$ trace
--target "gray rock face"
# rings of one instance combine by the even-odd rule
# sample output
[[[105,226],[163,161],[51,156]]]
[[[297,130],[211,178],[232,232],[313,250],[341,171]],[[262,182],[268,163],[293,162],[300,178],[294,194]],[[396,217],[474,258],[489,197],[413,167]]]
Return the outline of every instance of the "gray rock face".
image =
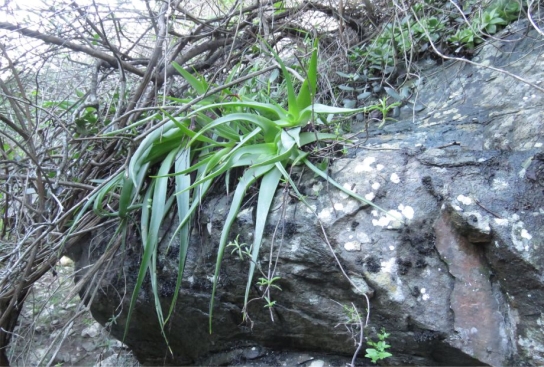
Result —
[[[417,99],[428,107],[416,115],[405,109],[399,122],[386,125],[383,129],[370,128],[367,144],[331,165],[332,178],[389,211],[390,216],[352,199],[307,172],[295,172],[295,181],[310,203],[310,209],[280,189],[268,221],[268,235],[261,249],[260,271],[280,277],[270,295],[276,304],[270,311],[261,298],[263,287],[252,287],[247,320],[241,318],[249,262],[226,250],[215,304],[212,335],[208,329],[209,305],[218,241],[230,199],[223,196],[212,197],[202,206],[202,227],[194,229],[178,306],[166,330],[173,356],[168,351],[159,328],[149,284],[144,285],[125,341],[142,363],[155,364],[235,364],[260,358],[268,350],[315,351],[349,358],[355,350],[346,310],[355,307],[362,316],[366,316],[365,294],[370,297],[370,319],[364,335],[374,336],[382,327],[389,331],[392,357],[386,361],[391,365],[544,365],[544,247],[544,167],[542,109],[543,93],[505,74],[456,62],[430,71]],[[139,244],[136,238],[133,247],[113,260],[92,303],[93,316],[103,324],[110,321],[112,333],[122,338],[129,299],[138,270]],[[521,40],[514,27],[511,34],[484,47],[473,61],[507,70],[539,86],[544,84],[544,63],[540,51],[542,39],[533,29]],[[177,272],[177,248],[165,249],[175,226],[165,226],[158,274],[165,310],[171,300]],[[230,236],[240,243],[252,243],[253,224],[251,201],[240,214]],[[77,263],[80,268],[97,258],[106,242],[107,233],[95,236]],[[346,280],[333,254],[331,248],[351,281]],[[262,275],[257,270],[253,284]],[[357,360],[362,363],[364,350]]]

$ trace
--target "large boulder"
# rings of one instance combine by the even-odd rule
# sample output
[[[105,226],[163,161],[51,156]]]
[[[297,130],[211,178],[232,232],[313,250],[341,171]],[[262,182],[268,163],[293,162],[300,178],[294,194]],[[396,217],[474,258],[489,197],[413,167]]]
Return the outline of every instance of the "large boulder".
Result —
[[[515,30],[530,27],[525,21],[482,48],[472,61],[504,70],[525,80],[488,68],[453,61],[427,71],[416,100],[427,108],[417,114],[405,107],[398,122],[388,123],[384,128],[370,127],[367,142],[365,130],[359,136],[360,147],[332,163],[330,173],[335,180],[391,212],[389,216],[336,190],[333,186],[307,172],[295,171],[295,179],[310,205],[309,209],[286,190],[279,190],[270,216],[255,278],[277,276],[280,289],[272,288],[273,308],[264,308],[263,288],[256,285],[251,291],[247,320],[243,320],[242,309],[249,261],[231,248],[224,255],[215,303],[212,335],[208,325],[209,306],[218,242],[230,200],[226,195],[212,196],[201,207],[199,225],[194,228],[178,305],[166,328],[171,354],[160,331],[149,283],[144,283],[125,341],[140,361],[149,364],[230,364],[257,359],[271,350],[318,352],[350,358],[356,348],[355,308],[363,322],[367,314],[366,294],[370,299],[369,322],[364,335],[373,337],[383,328],[388,332],[393,356],[386,361],[392,365],[544,365],[544,246],[544,173],[542,91],[534,88],[544,86],[544,63],[540,52],[543,42],[538,32],[530,28],[525,38]],[[122,339],[130,297],[139,267],[140,249],[136,235],[131,246],[111,260],[91,303],[92,314],[101,324],[108,324],[114,336]],[[161,301],[167,311],[176,283],[178,247],[166,248],[175,228],[174,216],[166,220],[158,268]],[[240,243],[252,243],[253,203],[248,200],[230,234]],[[104,231],[89,241],[76,264],[81,269],[98,258],[113,232]]]

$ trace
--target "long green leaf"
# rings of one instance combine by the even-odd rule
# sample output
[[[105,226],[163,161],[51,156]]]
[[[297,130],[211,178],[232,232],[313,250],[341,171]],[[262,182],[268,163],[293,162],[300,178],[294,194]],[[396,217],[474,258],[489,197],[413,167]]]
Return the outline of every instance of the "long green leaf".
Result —
[[[317,77],[317,39],[314,43],[314,47],[308,68],[307,72],[307,76],[302,85],[297,98],[297,104],[301,110],[306,108],[312,104],[314,98],[316,93]]]
[[[304,132],[300,134],[300,145],[301,147],[306,145],[317,141],[328,140],[334,140],[339,138],[337,134],[325,133],[308,132]]]
[[[278,119],[283,118],[287,115],[287,111],[276,104],[264,103],[252,101],[242,101],[240,102],[227,102],[212,104],[200,107],[191,113],[188,117],[203,111],[211,109],[227,109],[234,107],[239,107],[252,109],[267,114],[273,115],[273,117],[269,116],[266,118],[273,119]]]
[[[104,201],[106,196],[112,193],[113,189],[121,183],[123,179],[123,175],[124,174],[120,173],[112,178],[107,184],[103,186],[101,190],[98,191],[96,197],[93,201],[93,210],[97,215],[102,216],[118,216],[120,213],[111,213],[103,210],[102,206],[104,205]]]
[[[173,121],[176,125],[178,129],[182,132],[184,136],[187,136],[191,138],[195,136],[196,132],[192,130],[191,130],[184,124],[180,122],[173,116],[166,111],[163,111],[165,115],[169,117],[171,121]],[[221,145],[222,143],[211,139],[203,135],[201,135],[198,140],[211,145],[215,145],[216,144]],[[190,119],[186,119],[187,122]]]
[[[180,192],[180,194],[176,195],[178,212],[178,218],[181,225],[179,231],[180,242],[179,245],[179,252],[178,271],[175,290],[168,314],[164,322],[166,325],[175,307],[181,285],[189,242],[189,223],[191,216],[189,212],[190,206],[190,193],[189,191],[181,192],[185,187],[190,186],[190,175],[177,175],[175,180],[176,184],[176,191]],[[175,161],[175,171],[181,171],[187,169],[190,164],[190,149],[188,148],[180,151]],[[186,217],[190,218],[186,221],[184,221]]]
[[[160,227],[164,216],[167,212],[166,197],[167,185],[168,177],[160,177],[154,179],[147,191],[144,197],[144,206],[142,207],[141,230],[144,252],[140,266],[138,276],[131,299],[124,338],[128,329],[128,325],[137,300],[146,272],[149,270],[151,284],[154,297],[156,313],[160,323],[161,331],[166,342],[169,346],[164,329],[164,318],[158,294],[158,288],[156,274],[157,246]],[[167,174],[171,167],[178,150],[173,150],[164,160],[159,170],[159,175],[163,176]],[[151,196],[153,197],[150,210],[148,202],[151,201]]]
[[[265,166],[266,167],[250,168],[245,172],[240,180],[234,193],[230,208],[227,216],[225,222],[222,232],[219,245],[215,271],[214,275],[212,292],[210,304],[209,317],[209,326],[210,334],[212,331],[213,307],[222,260],[229,236],[231,227],[235,220],[240,208],[247,189],[256,181],[256,179],[273,169],[274,165]]]
[[[143,166],[145,160],[156,142],[159,141],[162,135],[170,130],[170,129],[175,128],[175,123],[169,120],[165,125],[158,129],[152,132],[144,138],[137,149],[134,153],[129,163],[128,174],[134,181],[135,188],[139,186],[136,181],[136,177],[138,177],[137,171]]]
[[[196,140],[198,136],[204,133],[209,130],[214,128],[222,124],[233,122],[245,121],[254,124],[258,126],[263,130],[264,136],[264,141],[267,142],[273,141],[274,138],[279,131],[278,127],[270,120],[261,116],[247,113],[234,113],[219,118],[215,120],[200,130],[191,140],[188,144],[192,144],[194,140]],[[229,138],[233,141],[239,141],[240,139],[239,133]]]
[[[207,83],[205,83],[195,77],[174,61],[173,63],[172,61],[172,66],[183,76],[195,90],[198,94],[205,94],[207,90]]]
[[[156,273],[157,249],[160,229],[163,219],[167,212],[166,204],[166,200],[168,177],[159,177],[155,179],[155,186],[153,192],[153,198],[151,215],[149,227],[149,232],[144,246],[151,249],[152,261],[148,263],[152,290],[154,296],[156,312],[161,325],[161,332],[165,335],[163,328],[164,322],[164,318],[158,292],[158,287]],[[172,150],[163,161],[159,170],[159,176],[167,175],[172,166],[173,161],[177,154],[178,150]]]
[[[246,287],[244,302],[244,305],[247,305],[250,290],[256,265],[263,236],[266,222],[272,203],[274,197],[282,175],[279,169],[273,168],[264,175],[261,181],[257,205],[254,241],[252,248],[252,257],[250,265]]]
[[[136,282],[134,288],[131,299],[123,336],[123,342],[125,339],[127,334],[131,319],[143,281],[148,268],[148,264],[151,259],[151,255],[152,249],[148,247],[144,247],[144,251]],[[153,192],[154,183],[153,181],[150,185],[143,198],[143,202],[140,225],[142,241],[148,237],[148,231],[151,203],[151,196]]]
[[[294,121],[298,121],[300,113],[300,109],[297,103],[297,97],[293,86],[292,77],[288,71],[283,61],[278,54],[273,49],[266,45],[269,49],[280,66],[285,81],[288,94],[288,113],[289,115],[288,120]]]

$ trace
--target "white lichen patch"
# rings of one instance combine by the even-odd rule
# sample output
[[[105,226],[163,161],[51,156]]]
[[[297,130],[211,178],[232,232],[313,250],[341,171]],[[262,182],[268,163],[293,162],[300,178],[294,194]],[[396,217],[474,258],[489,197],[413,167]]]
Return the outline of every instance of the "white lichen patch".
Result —
[[[531,243],[532,236],[524,227],[524,223],[521,221],[517,221],[512,224],[511,237],[512,241],[516,249],[520,252],[529,251]]]
[[[492,182],[492,190],[497,191],[501,191],[505,190],[509,188],[508,182],[504,180],[500,179],[494,179]]]
[[[405,218],[410,220],[413,219],[414,215],[414,209],[410,206],[405,206],[402,204],[401,204],[397,207]]]
[[[318,215],[319,219],[323,220],[327,220],[330,218],[333,211],[332,208],[326,208],[322,210],[321,211]]]
[[[351,252],[354,251],[361,251],[361,243],[360,243],[356,241],[349,241],[351,242],[346,242],[344,245],[344,249]]]
[[[372,192],[367,194],[366,193],[365,198],[366,200],[371,201],[375,198],[375,194]]]
[[[357,191],[355,185],[347,183],[344,183],[343,185],[344,189],[356,193]],[[342,199],[346,199],[351,196],[341,190],[339,193],[339,195]]]
[[[398,229],[402,227],[402,214],[399,212],[395,210],[390,210],[389,212],[388,210],[388,215],[384,215],[382,216],[378,219],[373,219],[371,223],[375,226],[386,227],[389,229]]]
[[[384,169],[385,168],[384,165],[380,164],[379,163],[376,167],[377,170],[380,171]]]
[[[429,299],[430,297],[428,293],[427,293],[425,288],[421,288],[420,291],[421,295],[421,299],[424,301],[430,300]]]
[[[541,337],[541,332],[540,328],[529,328],[526,332],[526,338],[519,336],[517,342],[518,345],[525,350],[531,351],[531,358],[534,365],[544,365],[544,346],[539,340],[540,335]]]
[[[320,182],[317,183],[312,186],[312,190],[313,192],[318,193],[323,189],[323,184]]]
[[[371,243],[371,240],[369,236],[364,232],[357,232],[356,235],[357,240],[361,243]]]
[[[396,184],[400,183],[400,179],[398,175],[396,173],[392,173],[390,177],[390,181]]]
[[[379,273],[368,273],[367,276],[371,278],[373,282],[377,284],[379,288],[387,290],[388,296],[392,299],[397,302],[403,302],[406,298],[402,291],[403,290],[401,277],[395,276],[391,276],[396,274],[397,270],[397,259],[394,257],[386,261],[381,261],[381,269]]]
[[[374,169],[370,166],[377,161],[375,157],[366,157],[361,164],[359,164],[355,167],[354,172],[357,173],[368,172],[370,172]]]
[[[346,213],[353,213],[358,210],[360,206],[359,201],[353,200],[355,199],[349,199],[345,204],[343,210]]]
[[[472,200],[471,198],[463,195],[459,195],[457,198],[457,200],[461,203],[465,205],[471,205],[473,201]]]
[[[381,186],[380,183],[377,182],[373,182],[371,186],[373,190],[378,190],[380,187]]]
[[[381,270],[387,273],[392,274],[396,273],[397,269],[397,265],[396,258],[392,258],[386,261],[381,262]]]
[[[521,237],[527,239],[527,240],[531,240],[532,238],[532,234],[531,236],[525,228],[524,227],[521,231]]]
[[[543,147],[543,143],[539,142],[535,143],[534,146],[535,148],[539,148]]]
[[[343,211],[344,209],[344,205],[341,203],[335,203],[334,205],[334,209],[339,211]]]
[[[321,360],[314,360],[310,363],[309,367],[324,367],[325,365],[325,361]]]
[[[384,227],[388,225],[390,221],[390,218],[386,216],[383,216],[378,219],[379,220],[373,219],[372,222],[374,226],[379,226]]]
[[[493,219],[495,223],[496,224],[501,226],[505,226],[509,223],[507,219],[499,218],[493,218]]]
[[[395,247],[393,246],[389,246],[389,250],[392,251],[396,250],[395,249]]]

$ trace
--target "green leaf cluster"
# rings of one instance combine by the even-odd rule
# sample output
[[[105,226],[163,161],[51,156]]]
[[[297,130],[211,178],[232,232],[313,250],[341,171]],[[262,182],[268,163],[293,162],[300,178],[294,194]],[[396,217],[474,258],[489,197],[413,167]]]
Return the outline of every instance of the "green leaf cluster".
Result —
[[[361,109],[338,108],[314,103],[317,85],[317,43],[309,60],[304,81],[298,86],[290,72],[276,52],[269,50],[280,66],[287,103],[285,107],[268,96],[263,103],[255,94],[248,96],[228,90],[221,95],[207,96],[186,114],[178,115],[163,111],[161,115],[167,118],[167,123],[147,135],[135,150],[125,171],[119,173],[103,186],[102,190],[91,198],[95,212],[107,216],[118,216],[122,221],[118,233],[125,233],[130,213],[137,209],[142,210],[139,223],[143,252],[137,279],[131,299],[127,320],[128,326],[145,277],[149,275],[157,316],[165,338],[164,327],[173,313],[181,285],[189,241],[189,232],[192,219],[215,181],[221,177],[231,175],[233,170],[243,168],[243,173],[238,179],[233,193],[227,185],[231,201],[218,246],[209,314],[211,331],[214,303],[223,256],[229,243],[240,256],[250,256],[245,298],[247,303],[267,219],[276,191],[283,179],[299,194],[288,172],[292,166],[301,164],[349,195],[382,210],[374,204],[334,181],[323,171],[310,162],[305,146],[338,139],[335,134],[305,131],[306,125],[322,116],[358,113]],[[179,243],[178,272],[174,295],[167,311],[161,306],[157,275],[158,249],[162,223],[174,204],[177,208],[178,226],[170,244]],[[242,205],[247,191],[253,184],[258,186],[255,227],[252,246],[247,247],[231,241],[231,228]],[[173,65],[198,96],[206,93],[211,87],[204,78],[189,72],[178,65]],[[114,198],[119,198],[118,211],[111,212]],[[171,99],[173,103],[186,104],[189,99]],[[273,73],[268,81],[273,81],[278,75]],[[122,130],[141,124],[138,122]],[[114,131],[109,134],[117,134],[122,131]]]
[[[444,52],[450,52],[458,53],[464,50],[471,50],[488,35],[493,35],[505,26],[518,19],[521,12],[521,4],[516,0],[497,0],[483,7],[481,2],[473,4],[469,2],[464,4],[467,10],[459,17],[459,9],[453,8],[450,4],[440,7],[424,1],[412,5],[411,12],[401,19],[397,19],[385,24],[379,34],[368,43],[352,48],[349,59],[362,65],[361,69],[365,70],[370,76],[383,75],[389,75],[400,61],[404,59],[413,59],[430,49],[430,42],[445,48]]]
[[[368,340],[367,344],[373,348],[367,348],[365,357],[370,358],[373,364],[378,361],[392,356],[393,355],[385,350],[391,347],[386,341],[390,334],[386,332],[383,328],[378,335],[379,341],[375,342],[371,340]]]

